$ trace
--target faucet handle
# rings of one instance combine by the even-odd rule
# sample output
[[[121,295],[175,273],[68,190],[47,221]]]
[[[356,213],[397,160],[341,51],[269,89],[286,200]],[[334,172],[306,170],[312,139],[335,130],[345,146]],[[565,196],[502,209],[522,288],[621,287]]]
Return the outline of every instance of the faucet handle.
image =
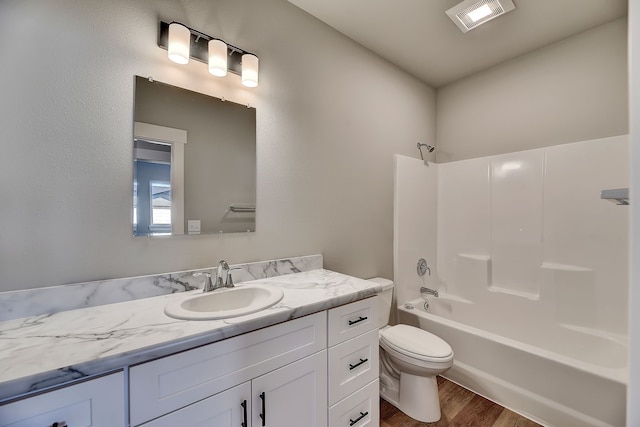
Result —
[[[192,274],[194,277],[205,276],[205,280],[203,288],[203,292],[207,292],[213,289],[211,274],[210,272],[197,272]]]
[[[420,276],[424,276],[425,273],[428,273],[429,277],[431,274],[431,269],[428,267],[427,262],[424,258],[422,258],[418,260],[417,269],[417,274]]]
[[[234,287],[234,284],[232,275],[232,271],[235,270],[244,270],[240,267],[236,267],[232,268],[229,268],[229,270],[227,273],[227,279],[226,286],[229,287]]]

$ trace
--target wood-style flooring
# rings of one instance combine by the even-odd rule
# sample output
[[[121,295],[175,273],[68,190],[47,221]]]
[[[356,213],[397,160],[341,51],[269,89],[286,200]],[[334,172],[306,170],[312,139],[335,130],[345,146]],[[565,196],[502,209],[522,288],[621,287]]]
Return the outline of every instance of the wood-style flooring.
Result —
[[[540,427],[540,425],[478,395],[444,378],[438,377],[438,384],[442,415],[440,421],[433,423],[424,423],[412,419],[384,400],[380,399],[380,427],[460,427],[464,426],[473,427]]]

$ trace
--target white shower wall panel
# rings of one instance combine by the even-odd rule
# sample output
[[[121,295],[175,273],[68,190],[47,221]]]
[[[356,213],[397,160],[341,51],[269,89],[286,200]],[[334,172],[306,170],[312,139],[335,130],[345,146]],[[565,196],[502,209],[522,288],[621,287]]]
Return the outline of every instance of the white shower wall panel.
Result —
[[[438,179],[437,164],[399,155],[395,155],[394,222],[394,282],[407,285],[396,288],[396,297],[398,301],[406,301],[420,296],[419,290],[421,286],[436,288],[438,283],[436,266],[437,212],[437,185]],[[417,273],[417,261],[423,257],[428,263],[431,273],[420,277]]]
[[[491,240],[491,287],[496,290],[537,299],[539,292],[537,279],[542,261],[542,206],[544,153],[541,149],[522,152],[491,156],[490,198],[491,220],[490,228]]]
[[[437,218],[438,242],[437,246],[438,260],[438,276],[446,291],[464,297],[471,297],[477,289],[469,287],[458,287],[457,283],[466,283],[469,275],[479,281],[480,285],[488,286],[490,242],[491,221],[490,198],[490,163],[487,157],[438,165]],[[410,205],[403,208],[410,209]]]
[[[541,316],[550,316],[557,323],[623,335],[627,334],[628,266],[628,222],[629,208],[600,199],[600,191],[607,188],[620,188],[629,186],[628,136],[620,136],[442,164],[438,164],[437,221],[437,246],[439,290],[475,302],[495,300],[499,294],[509,294],[531,301],[531,308]],[[501,307],[506,314],[508,307]]]
[[[575,324],[623,334],[627,333],[629,207],[622,206],[600,199],[600,191],[609,188],[628,187],[630,179],[629,162],[629,144],[627,135],[546,148],[544,205],[543,268],[552,264],[543,280],[553,279],[553,283],[542,283],[554,291],[556,319],[562,323]]]

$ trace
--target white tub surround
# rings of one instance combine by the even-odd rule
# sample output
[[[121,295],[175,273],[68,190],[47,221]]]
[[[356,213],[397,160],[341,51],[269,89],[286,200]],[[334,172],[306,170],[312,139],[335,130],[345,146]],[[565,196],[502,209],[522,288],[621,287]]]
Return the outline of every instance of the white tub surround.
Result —
[[[624,425],[624,388],[627,375],[629,206],[618,206],[600,198],[601,190],[629,187],[629,136],[614,137],[427,166],[422,161],[396,156],[394,271],[399,305],[420,297],[420,286],[439,290],[440,298],[429,299],[435,316],[418,324],[450,343],[456,355],[451,375],[455,381],[506,406],[550,425]],[[425,257],[432,275],[417,276],[416,262]],[[593,397],[598,395],[614,396],[603,401]],[[579,391],[593,393],[581,400]],[[556,393],[559,389],[568,397],[563,400]],[[490,394],[499,388],[510,392]],[[522,399],[509,399],[517,394]]]
[[[215,275],[216,267],[202,269],[99,281],[0,293],[0,321],[14,319],[102,305],[194,290],[203,288],[204,276],[194,276],[194,273],[205,272]],[[323,255],[306,256],[259,262],[232,265],[234,284],[248,281],[319,269],[323,266]]]
[[[371,282],[323,269],[308,271],[250,281],[252,285],[266,284],[282,288],[285,296],[278,304],[263,311],[245,316],[215,321],[188,321],[169,318],[164,313],[164,307],[173,298],[180,298],[186,295],[166,295],[5,321],[0,323],[0,338],[4,344],[0,348],[0,401],[65,383],[69,381],[102,373],[216,341],[365,298],[381,291],[381,286]],[[196,294],[202,290],[189,291]]]
[[[600,192],[605,189],[627,187],[629,183],[628,153],[629,143],[627,136],[614,137],[443,164],[439,167],[437,202],[437,262],[435,279],[438,289],[480,304],[510,295],[533,302],[522,316],[531,314],[538,318],[550,318],[558,324],[566,324],[619,335],[627,335],[629,207],[616,205],[600,198]]]

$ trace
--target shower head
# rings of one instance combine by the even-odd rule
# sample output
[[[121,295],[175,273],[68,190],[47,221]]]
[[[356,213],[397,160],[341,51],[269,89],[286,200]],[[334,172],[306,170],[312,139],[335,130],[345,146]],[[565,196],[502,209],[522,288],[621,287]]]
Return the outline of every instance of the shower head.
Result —
[[[419,149],[422,161],[424,158],[422,152],[422,147],[425,147],[429,153],[433,152],[435,149],[435,147],[424,143],[417,143],[417,148]]]

